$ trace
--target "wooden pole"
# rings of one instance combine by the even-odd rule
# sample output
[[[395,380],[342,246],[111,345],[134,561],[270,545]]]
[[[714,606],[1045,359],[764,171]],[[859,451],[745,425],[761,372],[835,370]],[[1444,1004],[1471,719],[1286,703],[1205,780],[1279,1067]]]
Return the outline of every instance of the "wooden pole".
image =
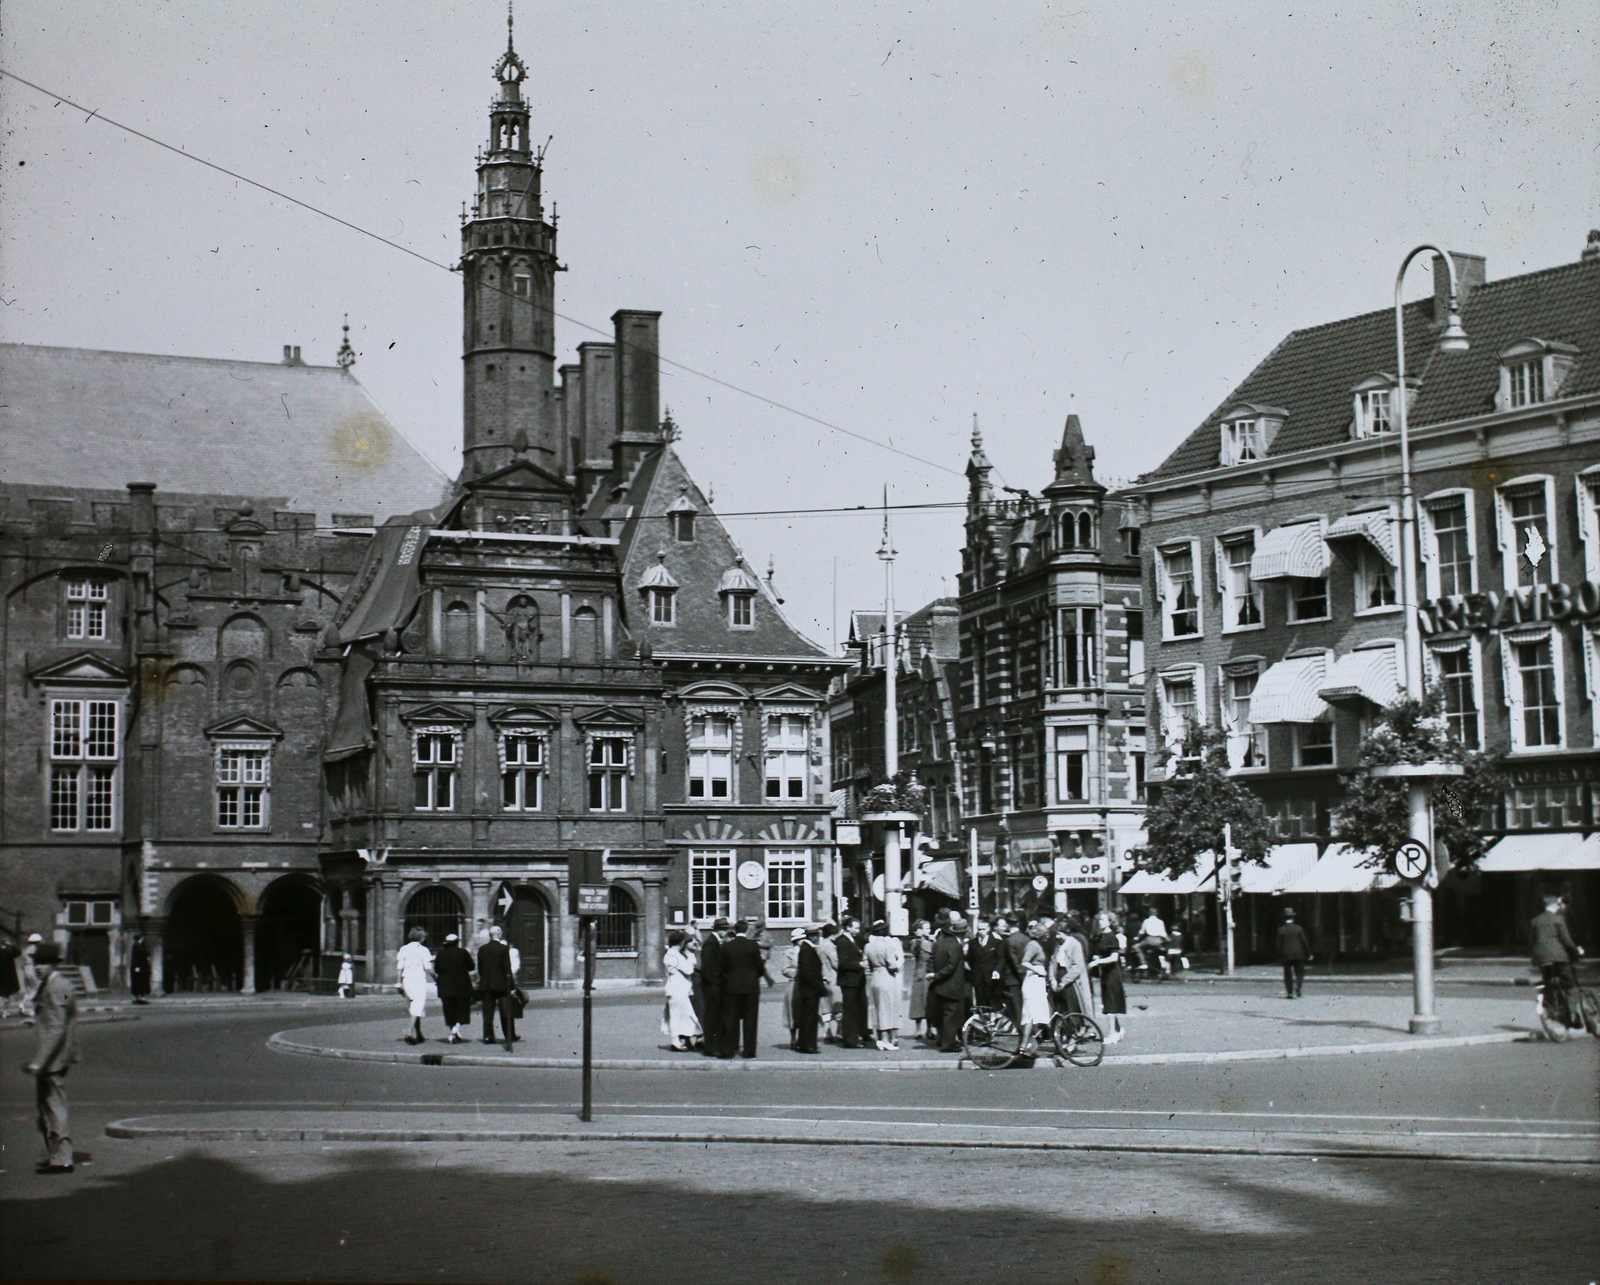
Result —
[[[592,1079],[593,989],[595,966],[595,919],[586,915],[583,920],[584,946],[583,1026],[582,1045],[582,1104],[580,1119],[584,1122],[592,1122]]]

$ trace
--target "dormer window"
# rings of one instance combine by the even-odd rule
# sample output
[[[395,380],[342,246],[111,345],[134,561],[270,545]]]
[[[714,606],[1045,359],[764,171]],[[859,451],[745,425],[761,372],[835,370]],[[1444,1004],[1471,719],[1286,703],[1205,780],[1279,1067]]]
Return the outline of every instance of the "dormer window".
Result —
[[[1496,399],[1496,408],[1501,411],[1524,407],[1555,399],[1581,352],[1573,346],[1559,341],[1528,339],[1511,346],[1500,354],[1500,384]]]
[[[678,589],[678,583],[665,566],[666,550],[662,549],[657,552],[658,563],[649,569],[641,579],[638,587],[645,600],[650,623],[655,626],[672,626],[676,624],[675,600]]]
[[[754,613],[754,600],[761,587],[754,577],[741,563],[723,573],[718,590],[726,604],[728,627],[735,629],[751,629],[755,628]]]
[[[1396,381],[1392,374],[1378,373],[1364,380],[1352,390],[1353,400],[1352,436],[1357,439],[1369,438],[1397,431],[1399,407],[1395,399]],[[1408,378],[1407,383],[1410,397],[1414,398],[1418,382]]]
[[[1288,412],[1280,408],[1246,404],[1235,407],[1223,416],[1221,430],[1220,464],[1224,467],[1262,460],[1266,457],[1278,430],[1287,417]]]
[[[691,543],[695,540],[694,525],[697,511],[685,492],[665,511],[672,537],[676,543]]]

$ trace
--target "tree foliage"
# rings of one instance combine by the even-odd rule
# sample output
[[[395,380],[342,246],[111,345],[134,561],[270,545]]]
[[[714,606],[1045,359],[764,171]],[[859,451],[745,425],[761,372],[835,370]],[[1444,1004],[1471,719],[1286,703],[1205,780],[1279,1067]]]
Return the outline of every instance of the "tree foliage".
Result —
[[[1345,798],[1333,814],[1334,837],[1352,848],[1365,852],[1373,865],[1387,862],[1410,837],[1407,782],[1373,777],[1366,769],[1378,766],[1438,762],[1461,763],[1465,769],[1463,777],[1439,781],[1434,791],[1434,834],[1445,843],[1452,866],[1471,866],[1484,854],[1491,842],[1481,828],[1482,819],[1490,813],[1505,785],[1497,757],[1465,748],[1450,732],[1441,714],[1442,698],[1436,689],[1420,700],[1405,698],[1383,711],[1382,719],[1362,741],[1359,770],[1343,774]]]
[[[1194,872],[1200,855],[1209,852],[1220,855],[1224,847],[1224,826],[1231,824],[1233,845],[1246,861],[1265,864],[1275,837],[1260,799],[1250,789],[1229,775],[1225,733],[1205,726],[1190,728],[1180,753],[1168,759],[1169,776],[1146,815],[1147,842],[1136,856],[1140,868],[1175,876]]]

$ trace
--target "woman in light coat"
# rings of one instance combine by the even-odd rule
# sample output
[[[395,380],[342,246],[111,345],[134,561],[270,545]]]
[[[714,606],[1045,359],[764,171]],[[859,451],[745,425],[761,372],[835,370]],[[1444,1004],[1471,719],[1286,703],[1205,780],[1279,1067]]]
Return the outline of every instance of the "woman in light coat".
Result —
[[[421,1020],[426,1010],[427,984],[433,976],[433,956],[425,945],[427,933],[421,926],[411,928],[407,944],[400,948],[396,956],[398,987],[408,998],[411,1026],[404,1037],[407,1044],[419,1044],[425,1041],[421,1028]]]
[[[784,991],[783,1001],[785,1026],[789,1033],[791,1049],[798,1043],[796,1016],[795,992],[799,947],[806,935],[805,929],[797,928],[792,931],[790,943],[785,950],[781,967],[781,974],[787,984]]]
[[[929,921],[920,919],[913,925],[911,940],[906,948],[909,959],[910,987],[908,1018],[914,1023],[913,1037],[921,1037],[925,1034],[926,1004],[928,984],[928,962],[932,951],[933,937]]]
[[[685,948],[685,934],[679,930],[668,933],[668,946],[664,956],[666,1010],[664,1027],[675,1051],[689,1051],[703,1033],[693,1005],[693,976],[697,963],[695,956]]]
[[[882,1051],[897,1051],[899,1046],[896,1041],[897,1031],[901,1018],[901,973],[904,962],[904,952],[899,940],[888,935],[886,921],[880,920],[874,922],[864,954],[867,977],[868,1026],[875,1032],[876,1047]]]
[[[1040,1030],[1048,1031],[1052,1017],[1047,980],[1048,966],[1043,940],[1048,930],[1048,921],[1037,921],[1027,929],[1029,939],[1022,953],[1022,1019],[1020,1023],[1024,1037],[1023,1051],[1032,1053],[1037,1048],[1037,1037]]]
[[[1078,936],[1070,930],[1063,934],[1051,962],[1050,979],[1051,989],[1060,995],[1064,1011],[1080,1013],[1087,1015],[1093,1013],[1093,1004],[1088,977],[1087,960],[1083,945]],[[1069,929],[1076,926],[1076,921],[1069,921]]]

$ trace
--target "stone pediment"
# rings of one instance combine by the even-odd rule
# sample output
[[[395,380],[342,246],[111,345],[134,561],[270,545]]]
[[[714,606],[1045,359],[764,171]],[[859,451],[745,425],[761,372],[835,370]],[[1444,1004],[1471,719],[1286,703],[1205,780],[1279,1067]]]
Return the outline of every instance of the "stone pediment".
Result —
[[[681,700],[692,701],[744,702],[750,698],[750,693],[740,685],[714,679],[689,684],[679,689],[677,694]]]
[[[436,702],[403,709],[399,716],[404,723],[451,723],[470,724],[473,718],[471,711],[443,703]]]
[[[281,739],[283,732],[273,725],[262,720],[247,715],[225,719],[204,729],[204,735],[209,739],[215,740],[238,739]]]
[[[642,726],[644,720],[638,714],[623,710],[613,706],[606,706],[577,716],[574,721],[577,726],[589,730],[608,727],[624,728],[634,730]]]
[[[93,653],[84,652],[59,662],[29,671],[29,677],[35,684],[64,685],[127,685],[131,678],[128,671]]]
[[[536,705],[525,704],[499,707],[489,712],[489,721],[492,725],[519,724],[530,724],[553,725],[559,723],[559,714],[555,711]]]
[[[558,494],[568,498],[572,495],[572,488],[564,479],[525,459],[519,459],[496,471],[464,482],[463,489],[469,493],[504,492]]]
[[[800,703],[817,704],[822,698],[822,693],[795,683],[785,683],[756,692],[756,699],[763,703]]]

